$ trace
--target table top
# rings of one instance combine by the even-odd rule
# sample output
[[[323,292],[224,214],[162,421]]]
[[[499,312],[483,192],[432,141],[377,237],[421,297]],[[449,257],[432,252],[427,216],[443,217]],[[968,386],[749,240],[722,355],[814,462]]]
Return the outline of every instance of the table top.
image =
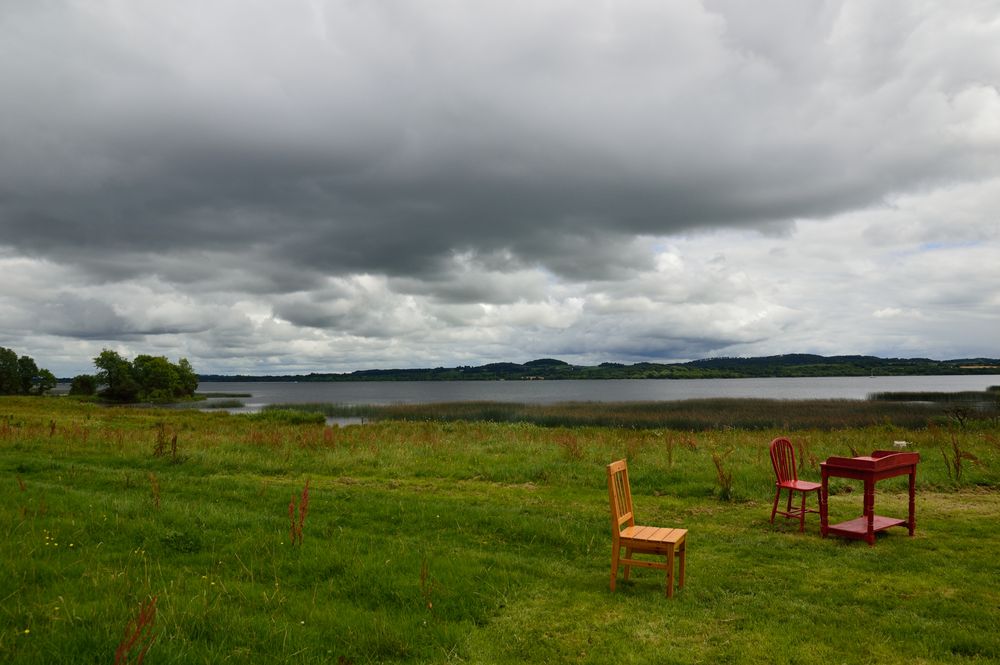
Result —
[[[833,456],[821,463],[821,467],[838,468],[877,472],[915,465],[920,459],[919,453],[913,452],[903,452],[876,450],[870,456],[842,457]]]

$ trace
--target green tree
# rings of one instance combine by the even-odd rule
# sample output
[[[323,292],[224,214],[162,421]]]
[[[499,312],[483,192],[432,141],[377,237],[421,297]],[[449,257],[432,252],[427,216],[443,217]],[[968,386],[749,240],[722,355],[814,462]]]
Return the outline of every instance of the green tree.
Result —
[[[90,396],[95,394],[97,390],[98,382],[95,376],[87,374],[82,374],[73,378],[71,384],[69,392],[70,395],[75,395]]]
[[[140,387],[140,392],[143,399],[159,401],[174,397],[176,389],[179,385],[179,379],[176,367],[163,356],[138,355],[133,362],[133,374]]]
[[[181,358],[176,366],[178,378],[178,390],[174,393],[178,396],[184,396],[189,397],[193,396],[198,386],[198,377],[190,363],[186,358]]]
[[[32,394],[41,395],[55,387],[56,380],[53,374],[46,369],[40,369],[32,357],[24,355],[19,358],[13,350],[0,347],[0,394]]]
[[[98,370],[96,376],[98,383],[106,387],[99,393],[108,400],[126,402],[136,402],[139,398],[140,386],[133,375],[133,364],[116,352],[108,349],[103,349],[100,355],[94,358],[94,363]]]
[[[57,383],[56,377],[47,369],[41,368],[38,372],[37,376],[32,389],[33,394],[42,395],[56,387]]]
[[[29,394],[34,384],[39,372],[39,368],[33,359],[29,356],[23,355],[18,360],[18,366],[20,381],[20,392],[24,394]]]
[[[0,347],[0,394],[17,394],[20,390],[21,384],[19,367],[17,354],[13,351],[4,347]]]

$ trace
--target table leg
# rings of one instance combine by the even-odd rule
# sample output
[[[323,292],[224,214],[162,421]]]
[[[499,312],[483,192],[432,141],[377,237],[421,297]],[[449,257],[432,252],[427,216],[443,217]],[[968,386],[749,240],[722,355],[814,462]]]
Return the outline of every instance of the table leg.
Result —
[[[909,474],[909,491],[908,514],[908,525],[909,535],[912,537],[915,531],[915,465]]]
[[[866,540],[870,545],[874,545],[875,540],[874,527],[874,504],[875,484],[873,480],[869,479],[865,479],[864,484],[864,515],[867,525]]]
[[[828,498],[828,475],[827,470],[823,467],[821,474],[820,510],[821,535],[825,538],[828,533],[828,508],[827,504]]]

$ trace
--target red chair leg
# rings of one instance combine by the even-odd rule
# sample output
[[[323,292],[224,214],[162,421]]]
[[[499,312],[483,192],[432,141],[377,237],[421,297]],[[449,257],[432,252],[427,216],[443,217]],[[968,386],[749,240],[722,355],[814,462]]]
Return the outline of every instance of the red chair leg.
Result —
[[[773,524],[776,513],[781,491],[780,488],[778,488],[774,499],[770,521]]]
[[[801,500],[800,525],[800,532],[804,532],[804,523],[806,511],[806,492],[801,492],[802,497]]]

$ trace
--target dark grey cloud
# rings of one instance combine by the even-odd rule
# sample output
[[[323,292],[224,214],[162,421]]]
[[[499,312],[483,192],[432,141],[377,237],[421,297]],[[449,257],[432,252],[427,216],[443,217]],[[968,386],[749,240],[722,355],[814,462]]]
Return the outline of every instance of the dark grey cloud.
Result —
[[[619,234],[666,234],[705,225],[749,225],[780,219],[822,216],[865,205],[890,194],[976,169],[974,147],[945,140],[912,142],[912,135],[937,133],[948,112],[922,107],[961,93],[971,81],[937,63],[900,68],[922,17],[897,3],[887,32],[853,24],[854,5],[783,7],[778,31],[737,4],[664,8],[630,2],[601,17],[586,11],[498,12],[508,20],[486,27],[471,8],[447,19],[396,7],[332,6],[337,16],[304,33],[305,5],[272,17],[257,7],[246,20],[273,20],[273,25],[252,24],[248,36],[205,33],[189,10],[160,7],[35,16],[26,29],[8,36],[21,56],[6,68],[22,111],[5,141],[7,183],[4,225],[21,246],[47,255],[86,248],[122,251],[236,248],[242,243],[267,246],[267,257],[325,270],[414,273],[459,246],[489,251],[507,248],[536,261],[557,263],[564,240],[575,236],[597,244]],[[284,56],[274,49],[291,39],[315,60]],[[155,19],[166,19],[174,32],[145,44]],[[353,32],[360,27],[394,43],[362,44]],[[460,32],[493,37],[480,49]],[[842,38],[863,55],[837,49],[838,37]],[[169,37],[188,40],[190,53]],[[73,57],[52,58],[52,49]]]

